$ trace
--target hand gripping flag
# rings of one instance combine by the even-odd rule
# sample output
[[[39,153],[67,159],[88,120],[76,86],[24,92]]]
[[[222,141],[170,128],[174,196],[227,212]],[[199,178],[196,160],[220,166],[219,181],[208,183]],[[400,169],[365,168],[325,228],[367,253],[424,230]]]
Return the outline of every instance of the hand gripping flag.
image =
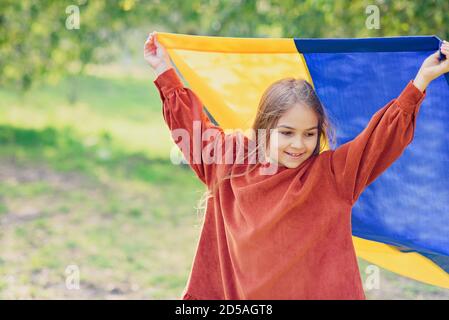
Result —
[[[337,128],[337,145],[343,144],[355,138],[365,127],[374,113],[392,99],[396,98],[407,84],[416,74],[423,60],[440,47],[441,40],[435,36],[347,39],[288,39],[236,38],[197,36],[164,33],[158,33],[158,40],[167,50],[176,67],[192,89],[202,100],[209,113],[223,129],[249,129],[256,114],[258,102],[265,89],[276,80],[286,77],[303,78],[311,82]],[[445,74],[431,83],[420,111],[414,138],[401,157],[367,188],[353,207],[352,216],[353,242],[358,256],[370,262],[401,275],[430,284],[449,289],[449,76]]]

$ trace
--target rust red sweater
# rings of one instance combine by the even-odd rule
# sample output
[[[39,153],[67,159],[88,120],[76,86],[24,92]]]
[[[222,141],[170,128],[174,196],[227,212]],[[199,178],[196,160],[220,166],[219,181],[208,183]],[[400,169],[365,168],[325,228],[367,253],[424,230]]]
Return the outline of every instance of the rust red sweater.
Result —
[[[183,299],[365,299],[351,233],[351,209],[363,190],[395,161],[413,139],[418,110],[425,95],[410,81],[398,98],[393,100],[374,114],[367,126],[355,139],[338,147],[309,158],[294,170],[280,165],[275,175],[262,175],[257,169],[244,176],[224,180],[213,197],[208,200],[201,233],[188,282],[182,296]],[[169,69],[158,76],[154,82],[158,89],[163,103],[163,116],[170,130],[184,128],[193,136],[193,120],[199,120],[202,124],[202,130],[215,127],[204,113],[200,99],[189,89],[184,86],[174,69]],[[192,148],[184,148],[183,152],[196,174],[209,188],[230,170],[239,174],[245,165],[219,164],[193,160]],[[235,143],[239,134],[225,134],[221,131],[220,139],[215,140]]]

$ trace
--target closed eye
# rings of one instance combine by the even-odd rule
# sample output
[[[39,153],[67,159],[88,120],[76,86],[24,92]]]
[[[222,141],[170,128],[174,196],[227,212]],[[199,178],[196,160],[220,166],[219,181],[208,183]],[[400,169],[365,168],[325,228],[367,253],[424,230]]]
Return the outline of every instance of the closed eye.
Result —
[[[285,131],[280,133],[286,136],[290,136],[294,133],[293,132],[289,132]],[[307,137],[311,137],[315,136],[315,133],[307,133],[306,135]]]

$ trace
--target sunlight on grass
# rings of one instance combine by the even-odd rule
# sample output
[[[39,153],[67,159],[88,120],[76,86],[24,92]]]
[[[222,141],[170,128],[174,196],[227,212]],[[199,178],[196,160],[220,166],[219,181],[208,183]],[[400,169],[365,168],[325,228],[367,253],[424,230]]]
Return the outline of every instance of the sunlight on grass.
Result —
[[[57,85],[42,85],[23,95],[17,92],[12,92],[0,89],[0,124],[7,124],[17,127],[39,129],[47,127],[53,127],[59,130],[68,126],[83,135],[88,142],[95,143],[95,137],[105,131],[126,150],[134,152],[141,151],[152,157],[168,157],[173,144],[168,130],[163,120],[160,97],[151,80],[146,81],[133,79],[110,79],[91,76],[82,76],[78,78],[67,78]],[[71,90],[75,90],[76,100],[73,104],[69,103]]]

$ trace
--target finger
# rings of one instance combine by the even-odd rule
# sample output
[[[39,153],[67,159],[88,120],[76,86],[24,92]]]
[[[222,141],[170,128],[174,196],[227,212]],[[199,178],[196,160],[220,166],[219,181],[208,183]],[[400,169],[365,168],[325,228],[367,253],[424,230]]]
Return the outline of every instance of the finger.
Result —
[[[151,41],[149,42],[153,41],[155,32],[154,31],[150,33],[149,33],[146,41]]]
[[[149,35],[145,41],[145,45],[146,45],[151,42],[151,36]]]
[[[144,50],[149,52],[150,51],[153,49],[151,44],[150,42],[146,42],[144,46]]]
[[[442,54],[443,54],[447,57],[445,58],[448,58],[449,50],[449,45],[446,45],[442,46],[440,50]]]
[[[440,65],[440,67],[443,73],[448,73],[449,71],[449,59],[447,59],[443,61]]]
[[[154,43],[153,38],[148,39],[145,43],[145,46],[146,48],[155,49],[155,47]]]
[[[154,43],[153,39],[150,39],[146,41],[145,44],[146,45],[153,46],[154,44]]]
[[[155,37],[155,33],[157,32],[154,31],[148,34],[148,38],[147,39],[149,40],[154,38]]]
[[[145,46],[144,53],[146,55],[154,55],[156,50],[153,48],[147,46],[146,48]]]
[[[430,55],[429,58],[434,59],[438,59],[440,54],[440,50],[437,50],[437,51]]]
[[[146,47],[144,51],[146,54],[152,54],[154,51],[154,49],[147,47]]]

